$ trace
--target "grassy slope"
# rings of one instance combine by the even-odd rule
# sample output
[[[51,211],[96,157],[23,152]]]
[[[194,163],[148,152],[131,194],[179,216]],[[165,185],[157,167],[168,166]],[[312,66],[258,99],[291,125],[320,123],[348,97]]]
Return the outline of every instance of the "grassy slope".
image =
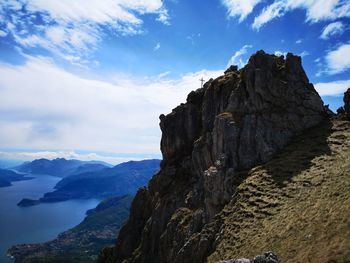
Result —
[[[288,147],[276,158],[264,165],[255,168],[246,173],[242,172],[243,181],[238,188],[232,202],[226,206],[220,216],[224,222],[217,239],[215,252],[208,258],[208,262],[216,262],[223,259],[246,257],[252,257],[265,251],[272,250],[278,255],[281,263],[297,263],[350,262],[350,122],[342,120],[335,120],[328,124],[324,124],[309,131]]]

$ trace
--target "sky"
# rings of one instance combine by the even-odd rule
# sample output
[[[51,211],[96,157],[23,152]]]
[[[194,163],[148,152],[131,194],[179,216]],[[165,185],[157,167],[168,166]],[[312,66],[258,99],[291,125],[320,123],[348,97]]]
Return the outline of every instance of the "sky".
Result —
[[[205,1],[163,0],[0,0],[0,159],[32,160],[38,158],[75,158],[83,160],[102,160],[115,164],[132,159],[161,158],[160,143],[159,115],[170,113],[173,108],[185,101],[188,93],[200,87],[200,78],[207,80],[219,76],[231,63],[243,67],[251,55],[262,48],[267,53],[282,55],[291,52],[302,57],[303,65],[308,77],[327,104],[335,111],[342,103],[342,95],[350,85],[350,0],[215,0]]]

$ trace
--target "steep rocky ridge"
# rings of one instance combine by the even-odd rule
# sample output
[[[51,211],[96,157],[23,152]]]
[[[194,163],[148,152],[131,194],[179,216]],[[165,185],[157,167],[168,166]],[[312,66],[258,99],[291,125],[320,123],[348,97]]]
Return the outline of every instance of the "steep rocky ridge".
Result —
[[[147,188],[140,189],[132,204],[129,220],[120,233],[115,247],[102,252],[99,262],[204,262],[215,250],[219,244],[219,239],[225,220],[222,216],[224,206],[237,203],[237,191],[248,176],[247,170],[257,165],[268,161],[279,152],[296,136],[327,119],[323,103],[303,70],[300,57],[288,54],[286,58],[269,55],[260,50],[250,58],[248,64],[242,69],[238,71],[236,67],[230,67],[223,76],[208,81],[203,88],[189,93],[186,104],[181,104],[169,114],[160,116],[162,134],[161,147],[163,158],[160,171],[151,180]]]
[[[349,120],[350,118],[350,88],[348,88],[346,92],[344,94],[344,109],[346,114]]]

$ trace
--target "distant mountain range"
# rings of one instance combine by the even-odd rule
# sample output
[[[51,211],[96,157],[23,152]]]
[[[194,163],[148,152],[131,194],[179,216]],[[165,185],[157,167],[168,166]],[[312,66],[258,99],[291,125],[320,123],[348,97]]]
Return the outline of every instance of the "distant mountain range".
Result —
[[[43,159],[37,159],[30,162],[26,162],[21,165],[13,168],[20,172],[30,173],[35,174],[45,174],[60,177],[62,178],[70,175],[84,172],[88,172],[101,170],[105,168],[111,167],[111,165],[107,163],[99,161],[82,161],[73,159],[69,160],[62,158],[58,158],[51,160],[46,159],[42,158]]]
[[[45,174],[63,178],[63,177],[90,172],[94,172],[109,168],[114,166],[107,163],[99,161],[82,161],[73,159],[71,160],[67,160],[63,158],[59,158],[52,160],[42,158],[29,162],[25,162],[20,165],[21,161],[13,160],[0,160],[0,187],[4,187],[11,186],[12,182],[16,181],[29,180],[35,177],[25,176],[29,174],[36,175]]]
[[[12,182],[16,181],[29,180],[34,178],[26,176],[26,174],[21,174],[11,170],[4,169],[0,169],[0,187],[4,187],[11,186],[12,184]]]
[[[11,168],[17,166],[18,166],[24,162],[23,160],[4,159],[0,159],[0,169],[6,169]]]
[[[44,194],[44,196],[38,200],[24,199],[17,204],[20,206],[28,206],[37,204],[41,202],[46,202],[44,203],[63,201],[71,199],[102,198],[106,198],[112,196],[132,195],[135,194],[138,188],[147,184],[149,180],[160,168],[160,160],[152,159],[153,160],[131,161],[120,164],[110,168],[90,166],[80,166],[74,167],[75,162],[70,163],[60,161],[55,163],[64,163],[69,164],[69,169],[61,166],[61,171],[65,170],[68,174],[60,181],[59,181],[55,187],[56,190],[52,192]],[[47,173],[49,171],[48,166],[44,166],[43,170]],[[98,170],[88,169],[90,168],[99,168]],[[88,172],[76,173],[78,171],[86,171]],[[64,175],[63,172],[57,174]],[[33,166],[37,169],[38,166]]]

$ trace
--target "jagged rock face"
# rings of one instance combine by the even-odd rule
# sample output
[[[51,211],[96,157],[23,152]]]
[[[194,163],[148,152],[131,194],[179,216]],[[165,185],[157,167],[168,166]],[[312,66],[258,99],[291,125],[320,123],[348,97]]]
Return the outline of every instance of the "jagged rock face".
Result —
[[[344,108],[345,112],[349,119],[350,119],[350,87],[344,94]]]
[[[302,67],[300,57],[288,54],[286,59],[259,51],[250,58],[248,64],[242,69],[238,71],[236,67],[230,67],[223,76],[207,82],[204,87],[190,93],[185,104],[181,104],[169,114],[160,116],[162,133],[161,148],[163,156],[161,171],[152,178],[147,189],[140,190],[133,203],[129,220],[120,233],[116,246],[112,252],[107,253],[101,258],[101,262],[178,262],[202,262],[215,250],[215,236],[205,231],[205,226],[210,224],[219,231],[221,222],[213,219],[230,200],[240,180],[238,172],[269,160],[295,136],[322,121],[326,116],[322,101],[307,77]]]

